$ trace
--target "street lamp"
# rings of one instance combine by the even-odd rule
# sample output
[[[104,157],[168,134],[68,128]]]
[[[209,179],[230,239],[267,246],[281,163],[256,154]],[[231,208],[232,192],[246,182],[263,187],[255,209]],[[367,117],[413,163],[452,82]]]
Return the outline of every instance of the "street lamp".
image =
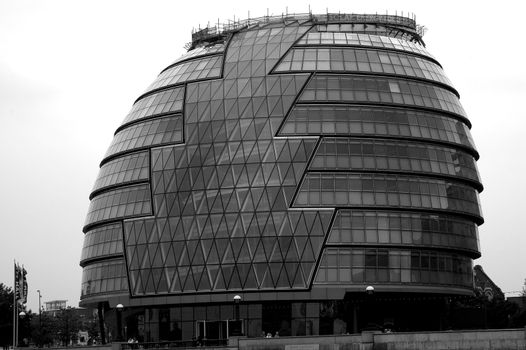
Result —
[[[16,332],[16,338],[17,338],[15,342],[15,343],[18,347],[19,343],[19,338],[18,340],[19,334],[19,328],[20,328],[18,325]],[[20,319],[24,319],[24,318],[26,315],[27,314],[23,311],[21,311],[18,315]]]
[[[123,305],[119,303],[119,304],[116,305],[117,315],[116,313],[117,319],[117,341],[123,341],[122,334],[122,311],[124,307]]]
[[[234,328],[232,333],[237,336],[241,335],[242,331],[242,329],[240,319],[240,303],[241,299],[242,299],[240,295],[236,295],[233,297],[235,309],[235,328]]]
[[[41,333],[42,324],[41,313],[41,291],[39,290],[37,290],[39,298],[39,332]]]
[[[235,307],[235,317],[236,321],[239,321],[240,317],[239,305],[241,300],[242,299],[240,295],[236,295],[232,298],[234,299]]]
[[[366,296],[366,306],[368,310],[367,311],[367,327],[369,327],[373,326],[372,324],[372,320],[370,320],[375,318],[373,317],[372,317],[374,305],[373,300],[372,300],[374,295],[375,289],[374,287],[369,285],[365,288]]]

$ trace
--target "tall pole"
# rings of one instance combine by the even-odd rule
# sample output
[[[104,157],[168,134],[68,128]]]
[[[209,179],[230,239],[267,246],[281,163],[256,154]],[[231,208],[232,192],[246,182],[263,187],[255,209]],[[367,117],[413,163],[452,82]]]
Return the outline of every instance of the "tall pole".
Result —
[[[17,272],[16,263],[14,260],[14,274],[13,295],[13,349],[15,349],[17,344],[16,340],[17,336],[17,329],[16,325],[17,321],[17,314],[16,291],[16,286]]]
[[[117,341],[121,342],[123,341],[122,330],[122,311],[124,307],[123,305],[119,303],[119,304],[116,305],[117,326]]]
[[[99,329],[102,346],[106,344],[105,330],[104,325],[104,304],[101,302],[99,302],[98,305],[98,311]]]
[[[39,332],[41,333],[42,324],[41,313],[41,291],[39,290],[37,290],[39,297]]]

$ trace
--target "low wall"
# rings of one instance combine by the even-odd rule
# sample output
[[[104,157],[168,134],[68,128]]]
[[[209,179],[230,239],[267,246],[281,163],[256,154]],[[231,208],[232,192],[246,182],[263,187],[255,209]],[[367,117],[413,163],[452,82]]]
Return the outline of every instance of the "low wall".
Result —
[[[251,338],[239,339],[239,350],[373,350],[373,339],[372,334],[363,335],[328,336],[297,337],[263,338]]]
[[[199,347],[200,349],[217,350],[439,350],[443,349],[454,350],[526,350],[526,329],[504,329],[502,330],[450,331],[437,332],[391,333],[369,332],[352,335],[324,336],[280,337],[276,338],[231,338],[227,347]],[[74,350],[121,350],[121,343],[114,343],[109,346],[75,347]],[[168,349],[181,350],[186,348],[156,347],[154,349]]]
[[[104,345],[86,346],[79,346],[59,347],[44,347],[40,349],[44,350],[95,350],[112,350],[112,343]],[[17,348],[17,350],[24,350],[29,348]]]
[[[453,331],[435,332],[401,333],[391,333],[365,332],[359,335],[324,336],[308,337],[253,338],[240,338],[238,342],[239,350],[436,350],[440,349],[457,350],[526,350],[526,329],[506,329],[500,330]]]
[[[374,336],[374,350],[428,350],[447,349],[462,350],[466,349],[489,350],[526,350],[526,329],[504,329],[502,330],[453,331],[437,332],[407,333],[400,333],[378,334]]]

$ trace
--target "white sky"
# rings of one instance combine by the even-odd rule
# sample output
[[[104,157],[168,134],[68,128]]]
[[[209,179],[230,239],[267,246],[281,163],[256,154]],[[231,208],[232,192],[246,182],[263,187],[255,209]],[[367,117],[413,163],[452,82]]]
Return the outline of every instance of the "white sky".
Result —
[[[189,41],[192,28],[227,19],[253,17],[284,12],[308,13],[308,2],[293,0],[288,2],[272,0],[254,4],[244,1],[76,1],[71,0],[57,1],[0,0],[0,282],[12,286],[14,258],[28,269],[29,293],[28,307],[38,311],[38,288],[42,292],[43,300],[68,299],[68,305],[77,306],[80,296],[81,269],[78,264],[83,240],[82,228],[89,203],[88,196],[98,171],[98,165],[111,141],[113,133],[137,98],[161,70],[184,52],[183,45]],[[430,51],[436,56],[460,93],[462,103],[473,125],[472,133],[481,156],[478,164],[485,189],[481,196],[485,222],[480,228],[482,259],[475,260],[505,292],[520,290],[526,277],[526,232],[520,220],[526,213],[526,188],[524,184],[526,144],[526,114],[523,104],[526,99],[526,54],[523,24],[526,6],[519,0],[490,1],[381,1],[364,0],[315,2],[310,4],[313,13],[335,12],[358,13],[412,12],[416,14],[418,23],[429,28],[424,38]]]

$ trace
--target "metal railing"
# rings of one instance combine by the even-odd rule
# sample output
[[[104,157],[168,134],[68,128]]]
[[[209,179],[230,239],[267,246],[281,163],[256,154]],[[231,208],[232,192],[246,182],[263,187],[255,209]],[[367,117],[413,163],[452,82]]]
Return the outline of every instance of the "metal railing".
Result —
[[[228,339],[194,339],[192,340],[166,341],[154,342],[128,343],[120,343],[120,350],[130,350],[153,349],[163,349],[191,347],[212,346],[228,346]]]
[[[366,14],[355,14],[333,13],[320,14],[304,13],[298,14],[283,14],[275,16],[265,16],[240,20],[227,21],[226,23],[217,22],[216,26],[208,26],[202,29],[193,30],[192,35],[192,42],[194,42],[236,31],[246,27],[272,23],[279,23],[289,21],[312,21],[319,24],[344,23],[369,23],[384,24],[402,26],[412,31],[416,32],[417,28],[416,21],[414,16],[408,17],[398,15]]]

